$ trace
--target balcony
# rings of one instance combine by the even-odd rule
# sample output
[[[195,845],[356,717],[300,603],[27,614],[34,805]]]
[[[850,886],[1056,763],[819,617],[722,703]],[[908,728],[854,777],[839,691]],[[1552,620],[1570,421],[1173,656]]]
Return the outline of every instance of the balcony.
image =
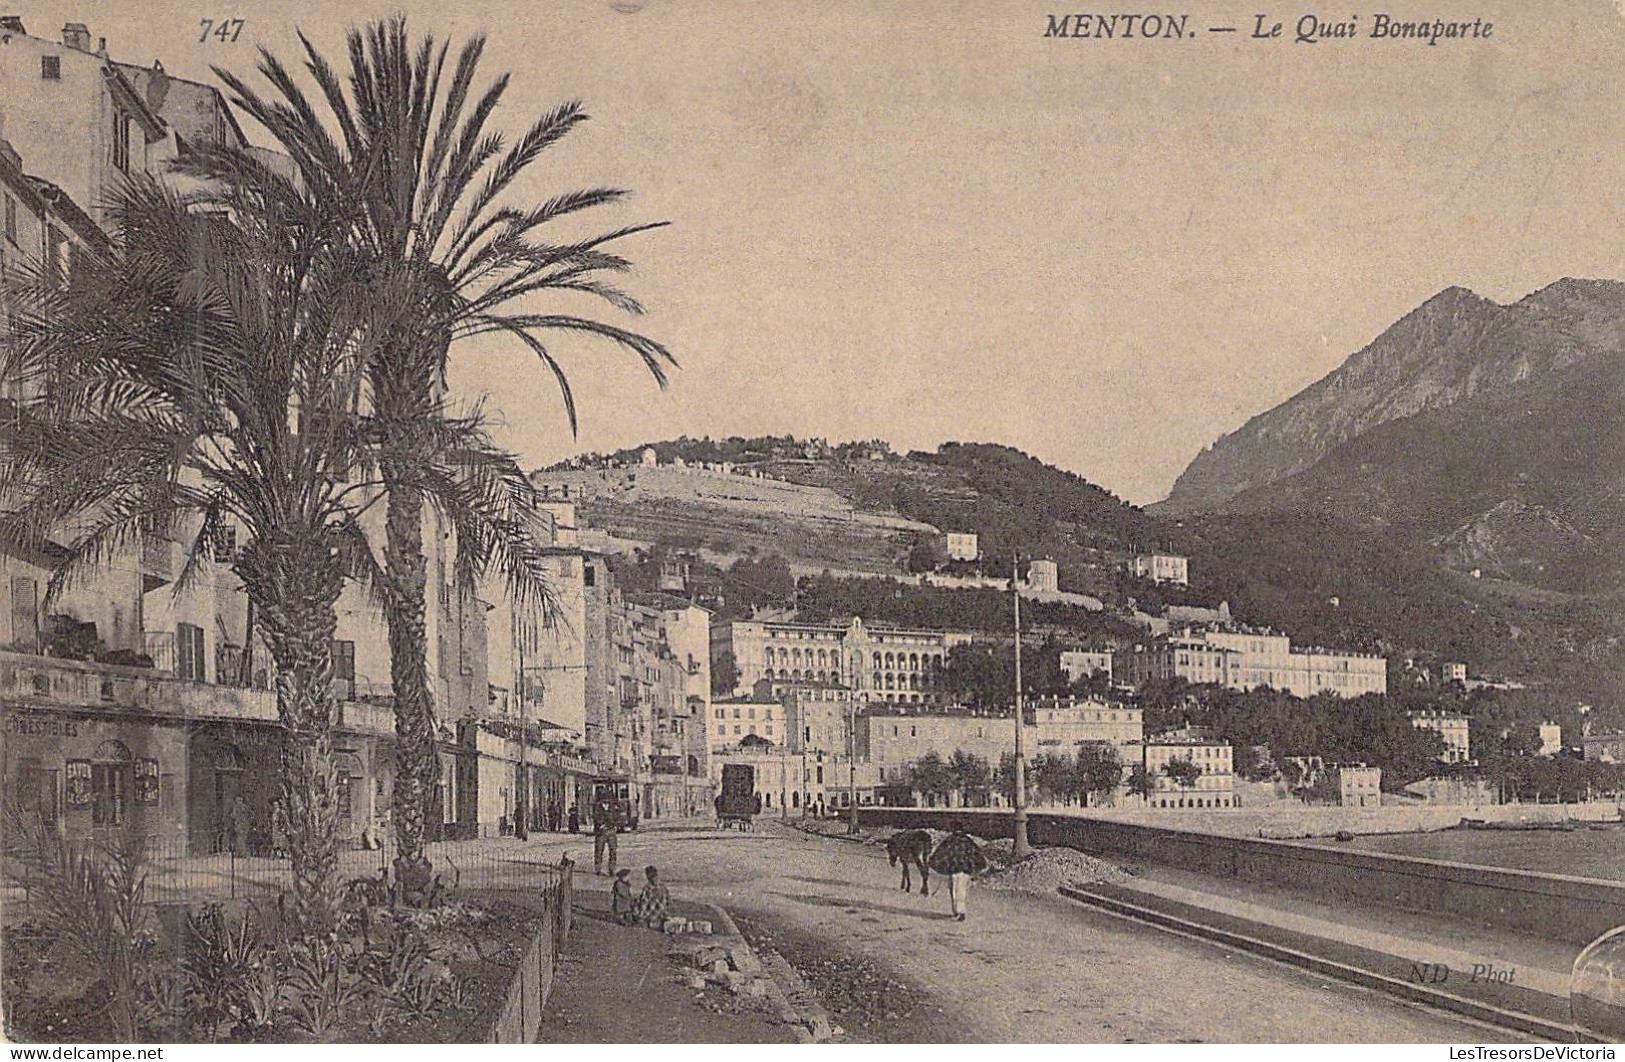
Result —
[[[88,711],[106,715],[201,721],[279,722],[275,692],[181,680],[159,670],[66,660],[0,651],[0,701],[9,707]],[[386,737],[394,734],[394,715],[391,706],[344,700],[339,706],[336,726],[350,732]]]
[[[276,696],[266,691],[237,689],[181,680],[156,670],[63,660],[0,651],[0,697],[13,706],[85,709],[116,715],[154,716],[181,719],[277,722]]]
[[[173,676],[175,672],[176,662],[176,634],[171,631],[145,631],[143,637],[143,653],[153,661],[153,670]]]

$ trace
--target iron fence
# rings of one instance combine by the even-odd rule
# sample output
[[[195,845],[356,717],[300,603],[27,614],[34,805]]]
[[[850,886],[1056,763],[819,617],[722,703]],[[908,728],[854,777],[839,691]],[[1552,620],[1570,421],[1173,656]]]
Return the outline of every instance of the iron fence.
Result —
[[[119,844],[135,844],[140,848],[145,903],[156,905],[272,900],[293,888],[291,861],[286,855],[246,855],[227,846],[217,852],[199,853],[172,836],[126,837],[94,837],[63,842],[111,854]],[[556,848],[551,856],[534,845],[508,838],[490,838],[477,840],[432,842],[424,847],[442,892],[452,893],[470,889],[558,889],[561,875]],[[26,917],[39,881],[28,845],[13,840],[0,851],[0,904],[12,915]],[[362,879],[373,881],[393,880],[396,847],[392,839],[375,848],[349,848],[339,852],[337,877],[341,886]]]

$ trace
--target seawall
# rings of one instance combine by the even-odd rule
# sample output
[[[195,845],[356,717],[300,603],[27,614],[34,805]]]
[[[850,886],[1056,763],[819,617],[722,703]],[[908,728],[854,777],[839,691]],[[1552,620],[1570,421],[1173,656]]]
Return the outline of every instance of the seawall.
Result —
[[[1064,846],[1120,862],[1139,862],[1303,889],[1318,896],[1335,895],[1357,903],[1433,913],[1583,946],[1610,929],[1625,924],[1625,883],[1404,857],[1304,843],[1219,835],[1076,816],[1030,813],[1029,838],[1035,845]],[[1008,811],[884,808],[861,808],[861,822],[870,826],[960,828],[985,840],[1012,836],[1012,823]]]

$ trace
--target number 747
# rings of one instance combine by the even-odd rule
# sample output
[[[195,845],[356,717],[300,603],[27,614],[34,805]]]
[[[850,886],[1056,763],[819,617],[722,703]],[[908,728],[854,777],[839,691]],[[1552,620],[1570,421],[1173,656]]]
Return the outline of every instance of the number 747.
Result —
[[[233,43],[238,40],[246,23],[245,19],[240,18],[226,19],[217,21],[207,18],[200,19],[201,30],[199,42],[207,42],[211,36],[220,41]]]

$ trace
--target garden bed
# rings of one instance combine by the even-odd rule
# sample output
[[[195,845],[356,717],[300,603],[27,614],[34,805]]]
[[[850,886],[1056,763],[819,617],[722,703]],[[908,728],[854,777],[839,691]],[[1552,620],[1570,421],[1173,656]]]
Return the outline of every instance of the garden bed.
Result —
[[[6,1036],[17,1042],[122,1042],[121,1029],[135,1028],[139,1040],[167,1042],[468,1042],[485,1040],[502,1007],[523,957],[546,922],[546,904],[540,892],[471,889],[426,910],[377,907],[350,914],[339,934],[312,941],[288,937],[277,912],[244,904],[142,907],[131,933],[104,943],[109,953],[98,962],[43,918],[30,922],[9,911],[3,935]],[[130,989],[122,993],[105,971],[121,967],[135,971]]]

